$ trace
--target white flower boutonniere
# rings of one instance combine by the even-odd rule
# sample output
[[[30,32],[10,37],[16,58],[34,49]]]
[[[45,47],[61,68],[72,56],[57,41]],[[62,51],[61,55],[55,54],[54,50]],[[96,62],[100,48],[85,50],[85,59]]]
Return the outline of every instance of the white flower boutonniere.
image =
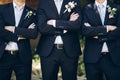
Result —
[[[78,4],[73,1],[72,1],[70,2],[66,5],[65,4],[66,11],[65,9],[64,13],[68,11],[70,13],[73,8]]]
[[[115,8],[111,8],[108,4],[107,6],[108,11],[109,15],[109,18],[113,18],[116,13],[117,9]]]
[[[25,17],[26,18],[24,19],[29,18],[33,15],[35,15],[37,14],[32,11],[28,11]]]

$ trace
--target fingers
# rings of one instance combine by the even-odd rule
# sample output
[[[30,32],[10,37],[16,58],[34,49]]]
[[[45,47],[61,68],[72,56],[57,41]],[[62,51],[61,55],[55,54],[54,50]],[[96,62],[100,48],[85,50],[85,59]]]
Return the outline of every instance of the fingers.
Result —
[[[70,21],[74,21],[78,19],[79,15],[78,13],[73,12],[70,16]]]
[[[18,41],[21,40],[27,39],[23,37],[18,37]]]
[[[87,27],[88,27],[92,26],[88,23],[85,23],[83,24]]]
[[[63,30],[63,33],[67,33],[67,30]]]
[[[97,39],[98,39],[98,36],[95,36],[92,38]]]
[[[116,26],[108,25],[107,26],[108,31],[112,31],[118,28]]]
[[[53,20],[48,20],[47,23],[49,25],[53,25]]]
[[[32,23],[28,28],[29,29],[34,29],[36,25],[34,24],[36,23]]]
[[[79,16],[79,14],[74,12],[70,15],[73,16]]]
[[[5,26],[5,30],[7,30],[14,33],[15,27],[16,26]]]
[[[75,13],[74,11],[71,15],[71,16],[75,14]]]

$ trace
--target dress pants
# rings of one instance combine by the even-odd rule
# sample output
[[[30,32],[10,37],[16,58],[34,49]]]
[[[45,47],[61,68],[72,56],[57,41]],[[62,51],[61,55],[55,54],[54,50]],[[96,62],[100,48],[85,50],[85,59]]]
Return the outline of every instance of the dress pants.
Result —
[[[31,64],[23,64],[20,59],[18,55],[19,53],[15,55],[12,55],[6,52],[5,52],[0,60],[0,80],[11,80],[11,75],[13,70],[15,72],[16,80],[31,80]]]
[[[110,56],[110,54],[105,54],[107,55],[102,55],[100,59],[97,63],[85,63],[85,67],[87,80],[120,80],[120,66],[114,64]]]
[[[41,57],[41,64],[42,72],[43,80],[58,80],[58,75],[59,67],[61,67],[62,75],[63,80],[77,80],[77,71],[78,61],[78,57],[74,58],[71,58],[66,55],[64,49],[58,49],[55,47],[52,51],[52,53],[47,57]]]

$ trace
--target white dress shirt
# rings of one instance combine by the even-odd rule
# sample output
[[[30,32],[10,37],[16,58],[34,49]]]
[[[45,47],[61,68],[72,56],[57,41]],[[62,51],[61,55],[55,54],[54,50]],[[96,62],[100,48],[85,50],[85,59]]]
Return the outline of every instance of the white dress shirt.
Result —
[[[107,0],[106,0],[101,4],[96,1],[95,2],[96,5],[101,19],[103,26],[104,24],[106,12]],[[106,42],[104,42],[103,45],[101,52],[109,52],[108,47]]]
[[[13,1],[13,5],[15,17],[15,27],[17,27],[18,26],[23,12],[25,4],[21,6],[19,6],[14,2]],[[7,45],[5,49],[5,50],[14,51],[19,50],[18,47],[17,43],[15,42],[10,41]]]
[[[64,0],[54,0],[54,2],[56,6],[58,13],[59,15],[61,10],[61,9],[63,1]],[[61,36],[57,36],[55,40],[54,44],[63,44],[63,41]],[[55,28],[56,26],[56,22],[55,20],[53,24],[54,26]]]

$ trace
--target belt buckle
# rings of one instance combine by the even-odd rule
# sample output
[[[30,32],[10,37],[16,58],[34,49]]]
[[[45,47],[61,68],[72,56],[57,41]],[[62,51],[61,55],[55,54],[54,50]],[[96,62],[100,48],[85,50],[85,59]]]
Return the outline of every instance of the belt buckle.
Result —
[[[109,54],[109,52],[102,52],[101,55],[104,56]]]
[[[14,55],[14,52],[12,51],[9,52],[11,53],[9,54]]]
[[[18,54],[17,53],[17,51],[9,51],[9,54],[14,55]]]
[[[57,49],[63,49],[63,46],[60,44],[58,44],[56,45]]]

